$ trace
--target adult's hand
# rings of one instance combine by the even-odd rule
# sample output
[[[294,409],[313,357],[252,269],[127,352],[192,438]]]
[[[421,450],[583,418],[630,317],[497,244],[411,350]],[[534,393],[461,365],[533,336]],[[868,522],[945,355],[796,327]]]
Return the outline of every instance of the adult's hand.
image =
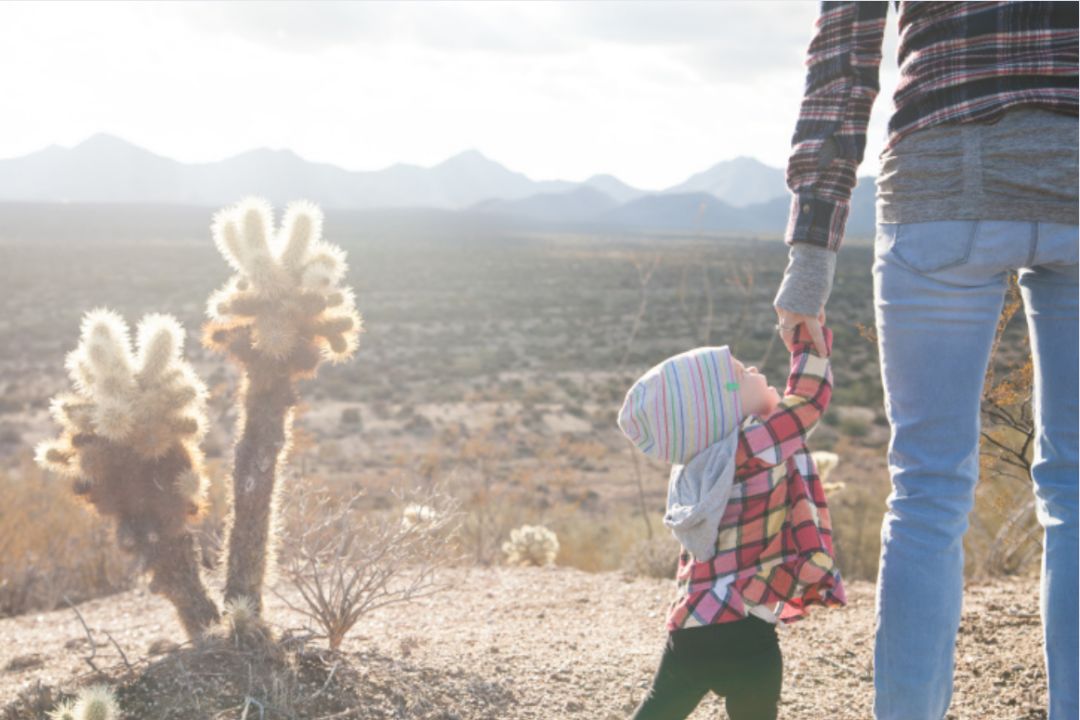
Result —
[[[827,349],[822,328],[826,320],[826,314],[823,306],[817,316],[803,315],[775,306],[780,327],[780,336],[789,352],[793,350],[793,340],[797,324],[804,323],[817,353],[821,357],[827,357]]]

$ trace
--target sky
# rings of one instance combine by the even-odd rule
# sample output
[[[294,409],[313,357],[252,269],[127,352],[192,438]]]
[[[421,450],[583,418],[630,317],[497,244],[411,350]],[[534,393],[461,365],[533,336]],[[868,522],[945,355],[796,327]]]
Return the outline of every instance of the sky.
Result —
[[[18,157],[52,144],[71,146],[98,132],[114,134],[158,154],[186,162],[210,162],[258,147],[290,149],[306,159],[356,170],[377,170],[399,162],[430,166],[469,148],[535,179],[581,180],[605,172],[643,189],[663,189],[728,158],[750,156],[777,167],[785,166],[805,78],[804,58],[817,13],[817,2],[461,2],[449,3],[257,2],[120,3],[79,0],[72,2],[0,2],[0,157]],[[876,173],[896,81],[896,22],[890,10],[878,95],[860,175]]]

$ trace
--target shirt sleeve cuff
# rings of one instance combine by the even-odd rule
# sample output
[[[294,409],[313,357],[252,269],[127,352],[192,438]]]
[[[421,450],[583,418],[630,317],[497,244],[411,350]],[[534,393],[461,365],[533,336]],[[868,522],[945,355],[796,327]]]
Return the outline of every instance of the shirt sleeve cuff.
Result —
[[[840,247],[850,207],[849,201],[835,201],[804,194],[792,195],[788,224],[785,233],[785,242],[790,245],[805,243],[828,249],[836,252]]]
[[[789,253],[789,262],[774,301],[775,306],[801,315],[816,316],[825,305],[831,292],[835,271],[837,253],[808,243],[798,243],[791,246]]]

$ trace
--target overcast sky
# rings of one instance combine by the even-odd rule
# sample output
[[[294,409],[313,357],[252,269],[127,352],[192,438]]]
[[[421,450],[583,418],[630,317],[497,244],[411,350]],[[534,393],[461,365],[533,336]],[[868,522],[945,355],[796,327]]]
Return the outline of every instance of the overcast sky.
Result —
[[[721,160],[747,154],[779,168],[785,165],[805,77],[803,59],[817,12],[817,2],[392,3],[103,3],[80,0],[72,3],[0,3],[0,158],[23,155],[51,144],[74,145],[97,131],[115,134],[159,154],[187,162],[213,161],[257,147],[289,148],[306,158],[357,170],[379,169],[399,161],[429,166],[470,147],[535,179],[582,180],[595,173],[609,173],[646,190],[667,187]],[[895,17],[890,17],[878,96],[861,173],[875,173],[895,83]]]

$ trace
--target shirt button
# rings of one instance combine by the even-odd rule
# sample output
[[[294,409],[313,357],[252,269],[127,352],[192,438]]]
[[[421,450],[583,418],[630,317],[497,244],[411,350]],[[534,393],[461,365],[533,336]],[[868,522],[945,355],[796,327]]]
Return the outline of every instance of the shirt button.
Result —
[[[802,206],[802,211],[808,213],[811,209],[811,204],[807,203]]]

